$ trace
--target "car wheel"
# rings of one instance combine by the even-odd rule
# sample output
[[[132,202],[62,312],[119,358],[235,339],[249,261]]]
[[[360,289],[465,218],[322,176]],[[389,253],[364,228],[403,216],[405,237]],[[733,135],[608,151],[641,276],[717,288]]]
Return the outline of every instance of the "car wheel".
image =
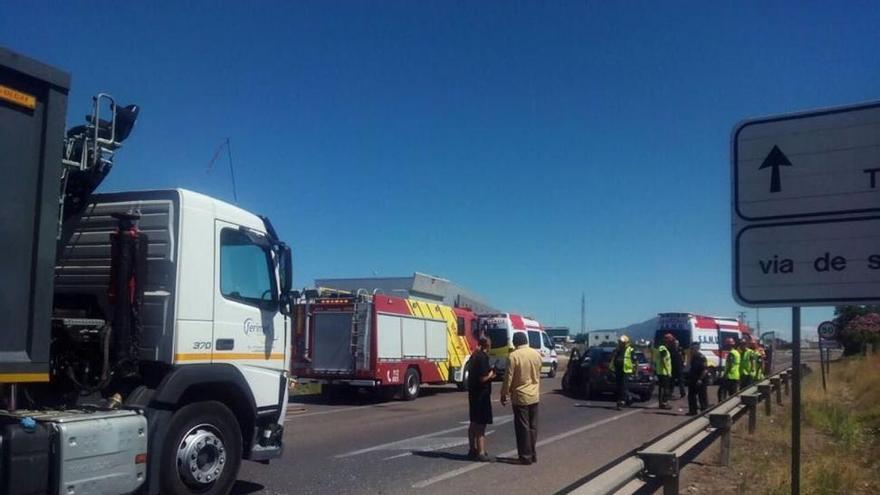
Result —
[[[401,398],[406,401],[412,401],[418,397],[420,389],[420,376],[417,370],[413,368],[409,368],[406,372],[403,383],[401,386]]]
[[[217,495],[229,493],[237,477],[242,452],[242,436],[237,420],[230,410],[220,402],[208,401],[188,405],[175,412],[169,422],[166,440],[159,457],[152,460],[159,463],[161,493],[165,495]]]
[[[561,386],[562,390],[566,393],[570,393],[571,392],[570,387],[570,375],[567,371],[563,376],[561,382]]]

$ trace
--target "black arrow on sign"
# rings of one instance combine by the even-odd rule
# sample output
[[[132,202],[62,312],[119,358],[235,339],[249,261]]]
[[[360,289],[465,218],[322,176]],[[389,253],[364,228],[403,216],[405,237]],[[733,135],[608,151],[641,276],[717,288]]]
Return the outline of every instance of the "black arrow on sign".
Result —
[[[780,166],[793,166],[784,153],[780,150],[778,146],[774,145],[774,146],[765,159],[759,169],[772,168],[770,193],[780,192],[781,190]]]

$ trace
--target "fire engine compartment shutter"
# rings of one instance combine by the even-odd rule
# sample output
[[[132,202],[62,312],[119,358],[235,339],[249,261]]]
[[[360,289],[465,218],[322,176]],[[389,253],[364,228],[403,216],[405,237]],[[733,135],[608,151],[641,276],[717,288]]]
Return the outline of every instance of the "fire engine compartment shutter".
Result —
[[[352,312],[317,312],[314,317],[314,336],[313,365],[315,370],[324,371],[344,372],[351,371],[352,362],[351,347]]]
[[[377,357],[380,359],[402,359],[402,338],[401,333],[402,317],[384,314],[379,314],[377,317]]]
[[[444,360],[448,359],[447,338],[447,325],[445,321],[433,320],[384,314],[379,314],[377,318],[378,330],[376,334],[378,338],[378,359],[419,359]]]
[[[426,357],[426,347],[425,320],[410,318],[402,318],[402,335],[403,357],[408,358],[422,358]]]
[[[448,359],[447,333],[447,323],[444,321],[437,321],[430,320],[425,321],[426,347],[427,358],[434,360],[444,360]]]

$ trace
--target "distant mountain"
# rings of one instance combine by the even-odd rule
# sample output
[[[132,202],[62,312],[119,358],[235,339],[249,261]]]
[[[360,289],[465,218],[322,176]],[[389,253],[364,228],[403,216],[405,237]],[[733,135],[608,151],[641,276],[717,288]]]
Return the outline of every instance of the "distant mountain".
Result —
[[[658,325],[659,317],[656,316],[640,323],[630,324],[622,329],[618,328],[599,330],[592,330],[595,331],[610,331],[626,334],[631,340],[646,339],[653,342],[654,335]]]

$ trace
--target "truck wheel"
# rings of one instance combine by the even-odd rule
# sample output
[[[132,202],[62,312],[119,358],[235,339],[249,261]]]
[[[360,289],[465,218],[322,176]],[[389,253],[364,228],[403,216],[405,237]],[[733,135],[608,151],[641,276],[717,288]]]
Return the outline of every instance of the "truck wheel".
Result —
[[[465,366],[462,375],[462,381],[456,384],[459,391],[464,391],[468,390],[469,378],[469,364]]]
[[[420,389],[420,376],[417,370],[413,368],[410,368],[406,371],[403,383],[401,387],[401,398],[406,401],[411,401],[418,397]]]
[[[237,477],[242,453],[242,439],[239,426],[232,412],[220,402],[206,401],[188,405],[175,412],[171,418],[163,451],[153,462],[160,462],[160,486],[162,495],[228,495]]]

